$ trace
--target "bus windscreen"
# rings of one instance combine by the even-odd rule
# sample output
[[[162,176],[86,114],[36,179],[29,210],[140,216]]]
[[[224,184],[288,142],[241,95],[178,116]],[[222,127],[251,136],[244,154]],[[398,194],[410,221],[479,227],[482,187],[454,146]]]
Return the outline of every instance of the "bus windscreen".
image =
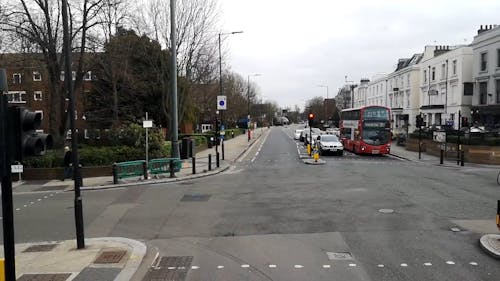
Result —
[[[364,110],[363,119],[366,120],[389,120],[388,110],[385,108],[380,108],[374,107],[376,108],[367,108]]]

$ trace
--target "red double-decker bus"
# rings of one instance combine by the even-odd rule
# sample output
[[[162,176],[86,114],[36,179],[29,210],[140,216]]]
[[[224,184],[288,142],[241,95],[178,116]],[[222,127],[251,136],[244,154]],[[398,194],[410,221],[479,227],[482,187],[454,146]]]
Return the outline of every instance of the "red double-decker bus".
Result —
[[[346,149],[361,154],[389,154],[390,152],[391,133],[390,128],[390,109],[382,106],[366,106],[361,108],[347,109],[342,111],[340,126],[341,139],[345,150]]]

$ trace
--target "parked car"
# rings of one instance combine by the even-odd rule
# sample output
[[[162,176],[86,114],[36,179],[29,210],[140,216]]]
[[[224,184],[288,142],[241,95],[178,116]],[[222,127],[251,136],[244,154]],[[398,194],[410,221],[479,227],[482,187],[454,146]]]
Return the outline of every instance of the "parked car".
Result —
[[[319,130],[321,129],[315,128],[313,128],[311,129],[312,133],[312,145],[314,145],[317,139],[317,137],[325,133],[326,132]],[[305,130],[306,133],[304,137],[304,144],[306,145],[308,144],[310,139],[309,134],[309,130]]]
[[[343,155],[343,149],[344,149],[342,144],[337,136],[329,134],[324,134],[326,135],[321,135],[317,137],[317,142],[320,154],[320,155],[324,155],[324,154],[329,152],[334,153],[341,156]]]
[[[298,129],[296,129],[294,133],[294,138],[295,140],[299,140],[302,132],[304,130]]]

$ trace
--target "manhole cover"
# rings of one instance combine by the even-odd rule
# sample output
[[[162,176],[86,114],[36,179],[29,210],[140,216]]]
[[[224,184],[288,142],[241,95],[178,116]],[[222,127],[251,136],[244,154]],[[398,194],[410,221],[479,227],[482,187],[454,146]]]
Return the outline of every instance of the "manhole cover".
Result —
[[[72,275],[69,273],[61,273],[57,274],[24,274],[16,280],[19,281],[65,281]]]
[[[210,199],[211,195],[209,194],[186,194],[182,197],[181,201],[190,202],[188,201],[194,202],[207,201]]]
[[[143,281],[155,281],[160,280],[177,281],[181,281],[185,280],[187,273],[190,268],[193,258],[192,256],[170,256],[166,257],[160,257],[158,262],[149,270]]]
[[[127,252],[128,251],[122,250],[119,250],[115,251],[105,251],[100,254],[93,263],[97,264],[102,264],[119,263],[124,256]]]
[[[52,250],[59,244],[37,244],[39,245],[34,245],[30,246],[23,251],[24,252],[47,252]]]
[[[327,252],[327,257],[328,255],[329,260],[352,260],[353,258],[352,254],[349,252]]]
[[[379,209],[378,212],[385,214],[394,213],[394,210],[392,209]]]

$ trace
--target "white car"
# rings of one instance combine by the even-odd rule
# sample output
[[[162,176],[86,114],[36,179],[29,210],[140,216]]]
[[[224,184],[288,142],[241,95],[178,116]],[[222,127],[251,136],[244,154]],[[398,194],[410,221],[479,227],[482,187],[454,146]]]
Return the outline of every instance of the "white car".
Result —
[[[334,135],[327,134],[325,135],[321,135],[317,137],[317,142],[319,151],[321,155],[323,155],[328,152],[335,153],[338,155],[342,156],[343,154],[343,146],[338,137]]]
[[[302,132],[304,130],[298,129],[296,129],[294,133],[294,138],[295,140],[299,140]]]

